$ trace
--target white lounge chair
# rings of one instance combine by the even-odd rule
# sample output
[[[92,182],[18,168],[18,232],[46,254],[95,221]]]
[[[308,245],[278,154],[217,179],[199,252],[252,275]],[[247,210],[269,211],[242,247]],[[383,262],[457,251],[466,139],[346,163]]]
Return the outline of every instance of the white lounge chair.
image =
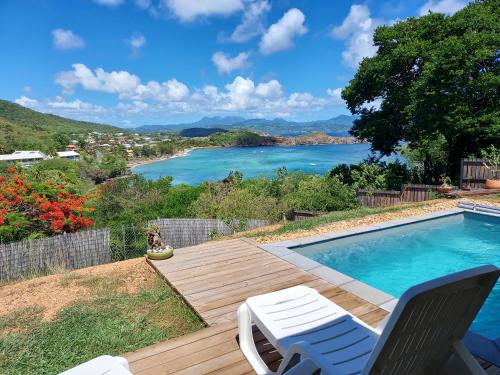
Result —
[[[129,370],[128,362],[125,358],[116,356],[103,355],[93,359],[61,373],[58,375],[133,375]]]
[[[330,374],[334,375],[347,374],[484,374],[483,370],[465,347],[461,341],[500,275],[500,270],[494,266],[482,266],[435,279],[410,288],[403,294],[391,315],[375,330],[310,287],[300,286],[249,298],[238,308],[239,337],[241,350],[257,374],[301,374]],[[284,358],[276,373],[271,371],[258,354],[252,335],[252,321]]]

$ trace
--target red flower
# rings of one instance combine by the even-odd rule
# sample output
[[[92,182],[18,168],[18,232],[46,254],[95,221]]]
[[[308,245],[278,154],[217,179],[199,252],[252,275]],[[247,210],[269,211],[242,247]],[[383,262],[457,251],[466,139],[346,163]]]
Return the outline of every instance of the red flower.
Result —
[[[17,172],[14,168],[10,168],[9,174],[0,176],[0,225],[2,225],[2,233],[7,233],[11,239],[22,239],[27,233],[40,232],[47,235],[59,234],[63,231],[74,232],[80,229],[95,224],[92,220],[82,215],[93,211],[92,207],[86,207],[85,203],[90,196],[83,197],[67,192],[65,184],[58,184],[56,192],[53,188],[57,186],[54,181],[47,181],[42,184],[38,183],[34,184],[29,183],[24,175]],[[14,214],[17,219],[7,221],[6,216],[10,213]]]
[[[57,232],[57,231],[61,231],[65,224],[66,223],[62,220],[54,220],[53,222],[52,220],[51,227],[52,229]]]
[[[15,168],[11,166],[8,166],[6,170],[8,172],[6,173],[13,174],[17,172]]]

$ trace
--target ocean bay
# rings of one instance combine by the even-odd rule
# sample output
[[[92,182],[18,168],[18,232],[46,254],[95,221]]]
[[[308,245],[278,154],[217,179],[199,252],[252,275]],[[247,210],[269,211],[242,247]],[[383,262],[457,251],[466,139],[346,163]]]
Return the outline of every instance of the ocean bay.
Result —
[[[338,164],[344,163],[348,164],[360,162],[370,154],[370,146],[366,144],[329,144],[327,145],[273,146],[251,147],[238,147],[207,149],[201,149],[190,151],[187,155],[136,166],[131,169],[134,174],[141,174],[147,179],[155,179],[167,176],[172,176],[174,185],[183,183],[192,184],[198,184],[205,181],[215,181],[220,180],[227,176],[230,171],[239,171],[243,173],[244,178],[255,177],[262,175],[268,176],[273,175],[280,167],[285,167],[290,171],[302,170],[307,173],[325,173]]]

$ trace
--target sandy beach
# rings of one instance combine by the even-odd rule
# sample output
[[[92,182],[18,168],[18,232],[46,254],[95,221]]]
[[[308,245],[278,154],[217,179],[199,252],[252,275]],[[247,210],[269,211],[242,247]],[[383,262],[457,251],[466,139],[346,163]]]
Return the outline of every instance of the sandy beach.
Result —
[[[205,149],[222,148],[222,146],[206,146],[202,147],[193,147],[186,149],[177,151],[171,155],[164,156],[152,158],[142,159],[138,159],[127,163],[127,167],[130,168],[136,167],[136,166],[148,164],[160,161],[165,160],[181,157],[188,155],[191,151],[199,149]]]

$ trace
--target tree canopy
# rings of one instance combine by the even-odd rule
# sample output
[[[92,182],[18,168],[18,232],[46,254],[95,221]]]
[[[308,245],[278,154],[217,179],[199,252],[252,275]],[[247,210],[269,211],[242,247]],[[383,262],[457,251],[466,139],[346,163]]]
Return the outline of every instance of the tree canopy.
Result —
[[[341,94],[352,113],[360,116],[354,123],[351,134],[370,141],[373,149],[389,156],[405,141],[411,149],[426,148],[435,140],[444,139],[443,145],[447,154],[447,173],[453,176],[457,172],[461,157],[478,153],[490,144],[500,145],[500,105],[498,88],[500,84],[499,64],[500,56],[500,0],[485,0],[474,2],[452,16],[434,13],[377,28],[374,34],[374,43],[378,48],[376,55],[362,61],[355,76]]]

